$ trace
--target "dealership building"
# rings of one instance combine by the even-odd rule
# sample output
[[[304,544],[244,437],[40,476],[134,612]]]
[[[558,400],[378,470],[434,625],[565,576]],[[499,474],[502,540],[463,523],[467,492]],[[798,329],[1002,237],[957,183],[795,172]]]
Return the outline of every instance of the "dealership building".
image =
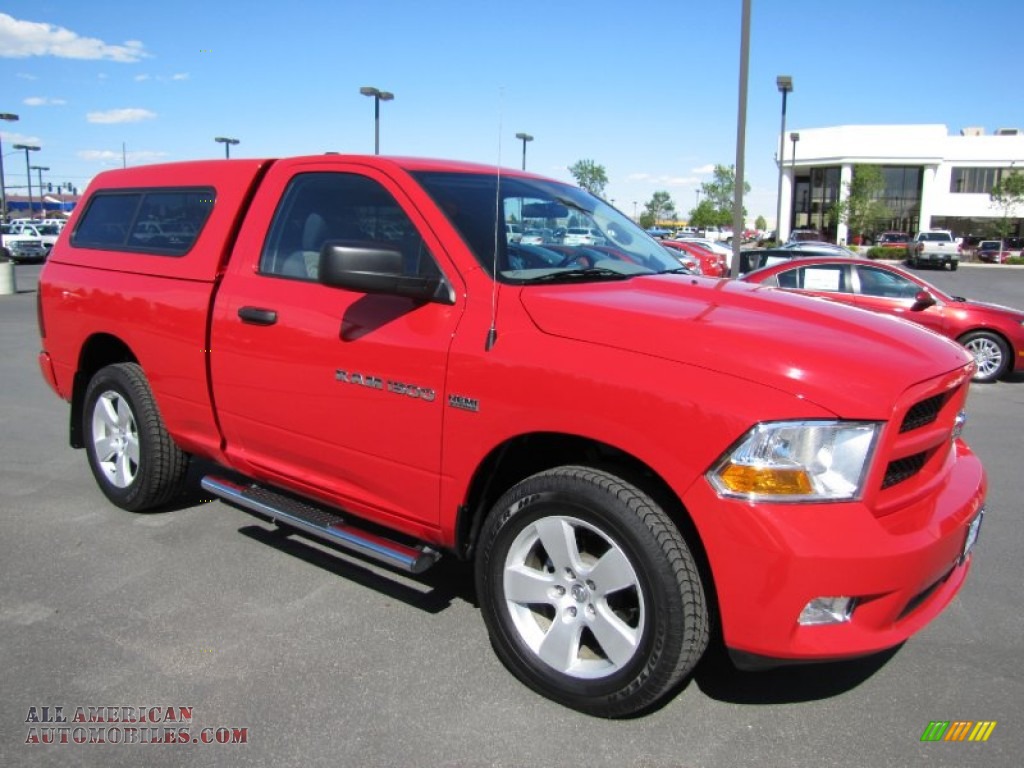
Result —
[[[992,235],[1005,212],[993,205],[989,193],[1004,174],[1018,170],[1024,172],[1024,131],[1014,128],[1000,128],[988,133],[982,128],[964,128],[954,135],[943,125],[853,125],[791,131],[785,136],[779,236],[785,239],[793,228],[817,229],[833,242],[848,242],[850,234],[845,224],[830,221],[829,211],[835,203],[845,198],[856,165],[881,166],[885,182],[883,199],[892,214],[889,221],[878,222],[877,232],[890,230],[911,233],[930,228],[951,229],[957,237]],[[1012,211],[1011,235],[1021,236],[1024,210]]]

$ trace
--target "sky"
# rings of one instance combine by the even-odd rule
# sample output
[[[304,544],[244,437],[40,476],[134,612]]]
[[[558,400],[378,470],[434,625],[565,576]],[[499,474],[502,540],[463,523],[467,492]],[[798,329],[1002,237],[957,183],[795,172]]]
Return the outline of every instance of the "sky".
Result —
[[[280,157],[333,151],[362,154],[374,152],[373,100],[358,93],[363,85],[395,93],[394,101],[381,102],[381,154],[445,158],[519,167],[523,157],[519,131],[535,136],[527,146],[527,170],[571,182],[568,166],[588,158],[604,167],[609,181],[604,195],[629,216],[641,211],[655,191],[667,191],[684,217],[715,165],[736,163],[742,1],[594,0],[494,2],[490,0],[327,0],[144,3],[113,0],[6,2],[0,10],[0,112],[18,114],[19,122],[0,122],[5,175],[13,194],[25,193],[24,152],[11,149],[16,142],[40,145],[30,164],[48,167],[42,181],[84,187],[97,172],[120,166],[224,157],[216,136],[238,138],[231,157]],[[781,104],[775,76],[791,75],[786,131],[852,124],[945,124],[954,135],[964,126],[1024,127],[1021,48],[1004,31],[1021,29],[1024,9],[1018,0],[860,0],[854,3],[752,0],[745,162],[747,225],[760,215],[774,225]]]

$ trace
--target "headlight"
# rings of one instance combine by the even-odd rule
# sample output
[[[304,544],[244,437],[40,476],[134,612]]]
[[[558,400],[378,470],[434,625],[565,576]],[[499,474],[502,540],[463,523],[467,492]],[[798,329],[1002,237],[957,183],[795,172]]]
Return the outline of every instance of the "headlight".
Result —
[[[873,422],[821,421],[763,423],[755,426],[708,473],[709,480],[720,495],[759,501],[784,502],[850,500],[860,497],[880,426]]]

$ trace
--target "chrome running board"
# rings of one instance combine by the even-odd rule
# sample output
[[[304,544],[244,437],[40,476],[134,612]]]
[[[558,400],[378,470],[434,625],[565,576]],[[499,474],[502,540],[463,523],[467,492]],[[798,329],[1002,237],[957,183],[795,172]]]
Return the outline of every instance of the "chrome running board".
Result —
[[[335,512],[255,484],[246,485],[214,475],[208,475],[201,480],[201,488],[224,500],[272,521],[295,529],[413,574],[420,574],[435,564],[440,557],[440,553],[424,545],[411,546],[356,528]]]

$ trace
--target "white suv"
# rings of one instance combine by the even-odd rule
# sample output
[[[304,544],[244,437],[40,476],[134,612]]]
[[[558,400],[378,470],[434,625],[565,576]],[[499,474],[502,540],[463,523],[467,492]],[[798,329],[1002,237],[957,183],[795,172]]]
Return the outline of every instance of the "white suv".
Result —
[[[568,228],[564,238],[563,244],[569,246],[589,246],[604,245],[606,241],[599,231],[595,229],[585,228]]]

